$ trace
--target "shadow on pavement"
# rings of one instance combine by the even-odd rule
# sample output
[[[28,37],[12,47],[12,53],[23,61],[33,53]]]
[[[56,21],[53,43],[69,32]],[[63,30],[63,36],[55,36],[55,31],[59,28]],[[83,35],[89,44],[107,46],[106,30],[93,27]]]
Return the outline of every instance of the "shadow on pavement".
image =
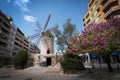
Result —
[[[112,73],[107,72],[95,71],[97,72],[93,72],[89,73],[91,72],[87,73],[89,72],[80,73],[78,76],[79,79],[92,80],[120,80],[120,72],[110,72]]]
[[[0,79],[10,78],[12,76],[8,75],[2,75],[1,77],[0,75]]]

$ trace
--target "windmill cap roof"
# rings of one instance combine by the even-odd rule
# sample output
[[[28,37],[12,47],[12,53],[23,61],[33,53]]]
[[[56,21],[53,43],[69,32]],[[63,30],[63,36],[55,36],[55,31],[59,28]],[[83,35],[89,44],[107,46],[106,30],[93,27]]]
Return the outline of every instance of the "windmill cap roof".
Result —
[[[43,35],[49,36],[53,37],[52,32],[51,34],[50,30],[45,30],[47,31],[43,32]]]

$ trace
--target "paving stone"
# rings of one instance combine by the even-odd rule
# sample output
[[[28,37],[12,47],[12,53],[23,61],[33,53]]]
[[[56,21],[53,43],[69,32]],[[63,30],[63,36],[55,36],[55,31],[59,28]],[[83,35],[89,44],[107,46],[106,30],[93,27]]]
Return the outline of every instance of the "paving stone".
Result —
[[[116,73],[111,73],[103,72],[99,71],[101,72],[86,73],[85,72],[78,74],[62,74],[58,72],[55,72],[55,69],[53,72],[52,70],[56,68],[44,67],[31,67],[26,69],[20,70],[11,69],[9,68],[10,69],[4,68],[5,69],[0,69],[0,80],[102,80],[100,79],[105,80],[120,80],[120,72]]]

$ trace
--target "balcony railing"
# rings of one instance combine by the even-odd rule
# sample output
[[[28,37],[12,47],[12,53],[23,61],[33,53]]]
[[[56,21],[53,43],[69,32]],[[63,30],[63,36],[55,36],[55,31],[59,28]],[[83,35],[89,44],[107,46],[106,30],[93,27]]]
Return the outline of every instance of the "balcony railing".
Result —
[[[102,10],[106,9],[106,8],[109,4],[114,2],[118,0],[108,0],[105,4],[105,6],[104,4]]]
[[[111,9],[110,7],[110,10],[109,10],[105,13],[104,18],[108,17],[111,13],[119,9],[120,9],[120,8],[117,4],[115,7],[114,5]]]
[[[1,50],[6,50],[7,52],[8,48],[5,47],[7,46],[2,46],[1,44],[0,49]]]
[[[5,38],[0,37],[0,41],[4,43],[8,43],[8,39],[3,39]]]

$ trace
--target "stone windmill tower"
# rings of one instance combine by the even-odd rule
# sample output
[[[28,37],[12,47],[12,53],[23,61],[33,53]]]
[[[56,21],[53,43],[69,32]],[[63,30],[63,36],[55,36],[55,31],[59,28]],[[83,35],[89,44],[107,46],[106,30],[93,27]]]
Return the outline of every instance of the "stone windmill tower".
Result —
[[[41,62],[43,62],[43,64],[45,64],[47,66],[52,65],[52,61],[54,57],[54,38],[50,31],[51,30],[46,30],[46,32],[43,32],[41,38],[41,46],[40,50],[41,48],[41,54],[40,52],[41,55],[40,57],[41,59],[40,58]]]

